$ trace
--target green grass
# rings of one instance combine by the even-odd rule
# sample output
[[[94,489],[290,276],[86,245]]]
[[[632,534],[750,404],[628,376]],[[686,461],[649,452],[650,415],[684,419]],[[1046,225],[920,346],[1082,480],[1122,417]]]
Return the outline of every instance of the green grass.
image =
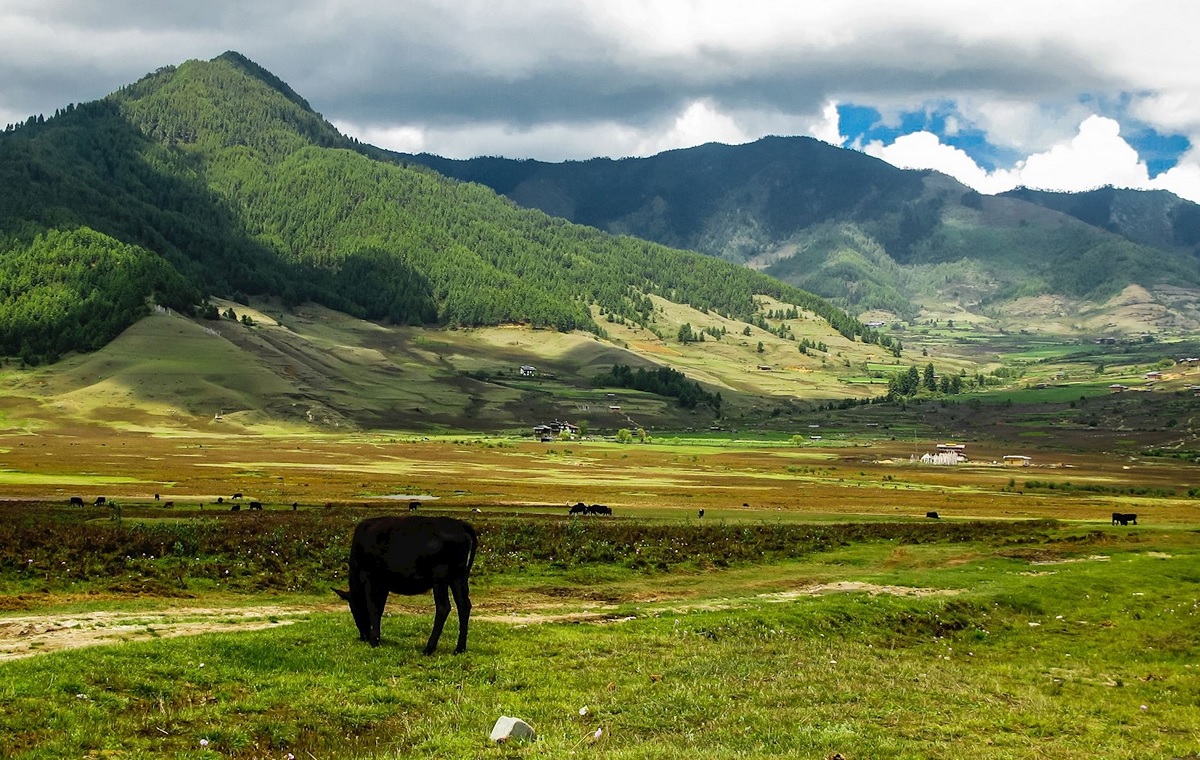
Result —
[[[8,756],[23,758],[76,756],[107,751],[137,756],[334,757],[564,757],[573,751],[617,758],[802,757],[1016,758],[1033,756],[1129,758],[1183,756],[1200,740],[1200,692],[1191,657],[1197,642],[1194,543],[1160,535],[1146,541],[1105,546],[1052,542],[968,559],[982,546],[856,544],[804,561],[708,576],[712,594],[694,604],[621,602],[608,610],[612,624],[543,623],[522,627],[476,620],[467,655],[419,655],[429,624],[429,613],[386,617],[383,647],[373,650],[358,642],[347,613],[314,613],[293,625],[255,632],[163,639],[58,653],[0,664],[0,709]],[[915,587],[963,589],[954,596],[911,597],[860,593],[786,596],[758,594],[807,586],[804,580],[856,580]],[[534,724],[541,738],[525,748],[492,746],[486,735],[499,714],[520,716]],[[645,583],[626,574],[579,577],[592,592]],[[1030,562],[1097,556],[1109,559],[1037,566]],[[491,584],[476,587],[477,614],[489,599]],[[690,576],[660,576],[667,589]]]
[[[124,609],[142,622],[136,641],[0,662],[0,728],[6,757],[25,758],[96,756],[281,757],[565,757],[572,752],[619,758],[765,757],[930,758],[1127,758],[1187,756],[1200,740],[1200,687],[1193,656],[1200,643],[1200,541],[1192,530],[1097,529],[1044,522],[889,521],[780,523],[642,519],[582,522],[526,516],[482,521],[469,653],[452,656],[453,617],[437,655],[420,655],[432,616],[428,597],[393,601],[379,650],[360,643],[348,614],[324,591],[341,573],[349,516],[263,515],[263,523],[180,521],[125,527],[70,523],[69,514],[42,510],[9,521],[5,536],[26,546],[21,562],[0,562],[0,577],[9,599],[45,599],[30,612]],[[180,620],[201,616],[185,609],[206,606],[298,605],[309,609],[288,626],[160,639],[154,611],[177,608]],[[502,713],[530,720],[541,738],[531,745],[501,748],[487,741],[491,725]],[[169,600],[173,579],[186,583],[187,601]],[[563,613],[589,613],[604,623],[557,620]],[[816,593],[853,582],[865,590]]]

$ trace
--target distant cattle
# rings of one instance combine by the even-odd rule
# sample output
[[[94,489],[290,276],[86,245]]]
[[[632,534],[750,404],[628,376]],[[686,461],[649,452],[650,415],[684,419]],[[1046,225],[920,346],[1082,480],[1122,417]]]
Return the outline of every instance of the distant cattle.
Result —
[[[932,519],[939,519],[939,514],[935,511],[928,511],[925,516]]]
[[[418,510],[420,506],[420,502],[416,500],[410,501],[408,508],[410,512]]]
[[[230,498],[236,499],[240,499],[244,496],[243,495],[242,493],[236,493]]]
[[[293,502],[291,506],[293,511],[297,511],[298,509],[298,502]]]
[[[84,502],[82,497],[76,496],[71,497],[69,502],[70,506],[84,506]]]
[[[699,509],[698,512],[698,518],[703,518],[705,513],[705,509]]]
[[[160,500],[160,494],[156,493],[154,495],[154,500],[156,500],[156,501]]]
[[[581,502],[578,502],[569,508],[569,515],[580,514],[587,514],[588,510],[587,505]]]
[[[220,505],[224,503],[224,497],[218,497],[216,504]]]
[[[587,514],[608,515],[612,515],[613,513],[612,509],[606,505],[598,504],[593,504],[587,507]]]
[[[348,603],[361,639],[374,647],[380,645],[380,623],[389,592],[407,595],[422,594],[432,589],[435,603],[435,618],[433,628],[424,652],[429,655],[434,652],[450,610],[450,593],[458,612],[459,632],[455,653],[465,652],[470,609],[468,579],[476,554],[478,543],[476,531],[467,523],[448,516],[384,516],[366,519],[359,523],[353,535],[349,559],[348,590],[333,589],[336,594]]]
[[[106,497],[102,496],[98,496],[94,502],[94,506],[100,506],[106,504]]]
[[[231,513],[232,512],[236,512],[240,511],[241,507],[239,504],[233,504],[230,508]]]
[[[249,510],[262,510],[263,506],[261,502],[257,501],[249,501]]]
[[[163,502],[162,506],[164,507],[162,508],[173,508],[174,506],[174,502],[169,500],[170,501]]]
[[[1127,526],[1131,523],[1137,526],[1137,515],[1134,513],[1120,513],[1114,512],[1112,515],[1112,525],[1117,525],[1118,523],[1123,526]]]

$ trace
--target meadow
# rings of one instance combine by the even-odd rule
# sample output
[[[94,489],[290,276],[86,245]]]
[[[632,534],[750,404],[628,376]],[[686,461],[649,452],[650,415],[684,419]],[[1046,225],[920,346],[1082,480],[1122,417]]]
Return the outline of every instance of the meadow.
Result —
[[[922,468],[909,462],[913,443],[870,428],[846,429],[846,443],[816,446],[713,432],[621,446],[606,440],[545,443],[486,436],[117,433],[83,426],[0,435],[0,729],[5,757],[502,757],[727,758],[1188,757],[1200,752],[1200,685],[1195,657],[1200,637],[1200,500],[1188,494],[1197,472],[1191,459],[1039,451],[1034,469],[991,465],[1008,447],[981,443],[966,468]],[[343,585],[349,532],[362,516],[403,510],[419,498],[420,511],[455,515],[476,524],[482,540],[471,587],[474,609],[468,653],[420,654],[433,615],[429,598],[391,598],[378,650],[359,643],[349,614],[328,588]],[[487,735],[499,715],[521,716],[539,731],[536,742],[496,746]],[[565,504],[579,500],[613,505],[614,517],[568,518]],[[264,502],[263,512],[229,511],[233,493]],[[1139,526],[1111,526],[1113,511],[1139,513]],[[100,495],[119,504],[119,513],[91,503]]]

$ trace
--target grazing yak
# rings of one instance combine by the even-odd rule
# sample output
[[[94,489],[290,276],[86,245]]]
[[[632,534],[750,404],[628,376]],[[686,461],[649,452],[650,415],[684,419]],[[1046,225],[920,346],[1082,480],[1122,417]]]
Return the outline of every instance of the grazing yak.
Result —
[[[94,506],[98,506],[105,505],[107,500],[105,496],[98,496],[94,502]]]
[[[939,519],[939,514],[935,511],[928,511],[925,516],[931,519]]]
[[[249,501],[249,510],[257,510],[262,511],[263,507],[262,503],[258,501]]]
[[[432,590],[435,604],[434,626],[424,651],[427,655],[434,652],[450,610],[450,592],[458,612],[459,626],[456,654],[466,651],[468,625],[471,606],[468,590],[468,578],[475,558],[478,542],[474,528],[467,523],[450,517],[418,515],[414,516],[384,516],[365,519],[357,525],[353,535],[349,559],[349,590],[332,589],[336,594],[348,603],[361,639],[376,648],[380,643],[380,623],[389,592],[415,596]]]
[[[593,504],[587,507],[587,514],[608,515],[612,515],[613,511],[610,507],[600,504]]]
[[[588,514],[588,506],[581,502],[578,502],[569,508],[569,515],[582,514]]]
[[[69,506],[76,506],[83,507],[84,503],[83,498],[79,496],[70,497]]]
[[[1117,525],[1118,523],[1123,526],[1127,526],[1131,523],[1137,526],[1137,515],[1134,513],[1122,513],[1114,512],[1112,515],[1112,525]]]

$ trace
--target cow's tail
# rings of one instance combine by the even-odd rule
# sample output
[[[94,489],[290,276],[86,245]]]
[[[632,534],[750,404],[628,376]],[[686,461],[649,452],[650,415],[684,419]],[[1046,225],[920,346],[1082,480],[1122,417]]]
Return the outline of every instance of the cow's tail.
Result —
[[[468,525],[468,534],[470,537],[471,542],[468,560],[466,566],[467,573],[469,574],[474,564],[478,544],[478,540],[476,532],[473,526]]]

